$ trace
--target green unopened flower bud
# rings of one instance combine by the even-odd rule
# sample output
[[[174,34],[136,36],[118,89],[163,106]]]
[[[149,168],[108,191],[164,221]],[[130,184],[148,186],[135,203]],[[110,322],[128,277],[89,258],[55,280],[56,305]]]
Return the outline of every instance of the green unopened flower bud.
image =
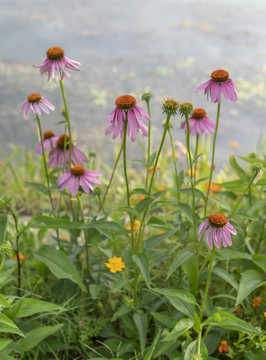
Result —
[[[95,194],[93,195],[99,196],[100,196],[100,195],[102,191],[103,190],[99,187],[95,187],[93,193]]]
[[[163,114],[171,115],[175,116],[177,112],[179,107],[180,102],[174,98],[173,97],[171,98],[163,98],[163,107],[162,105]]]
[[[0,249],[2,253],[2,254],[7,255],[11,253],[12,249],[10,244],[6,243],[4,244],[2,244],[0,248]]]
[[[204,359],[201,355],[197,354],[194,354],[192,358],[192,360],[204,360]]]
[[[256,158],[256,153],[252,152],[254,153],[250,153],[249,157],[252,158]]]
[[[144,101],[149,102],[153,96],[151,93],[152,92],[146,92],[144,93],[143,93],[141,97],[142,101]]]
[[[67,110],[63,109],[61,111],[62,117],[63,115],[66,120],[66,111]]]
[[[179,112],[182,117],[185,115],[192,115],[193,111],[193,106],[192,102],[186,101],[185,102],[181,102],[179,108]]]
[[[89,157],[95,158],[96,156],[96,152],[94,151],[90,151],[89,153]]]
[[[252,172],[254,172],[259,173],[263,167],[264,166],[260,163],[254,163],[252,166]]]

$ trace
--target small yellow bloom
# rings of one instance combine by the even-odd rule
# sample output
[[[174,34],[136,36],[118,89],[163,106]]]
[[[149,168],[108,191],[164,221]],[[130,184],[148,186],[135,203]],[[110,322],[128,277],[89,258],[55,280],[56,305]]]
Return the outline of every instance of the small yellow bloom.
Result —
[[[210,191],[219,191],[223,188],[219,185],[218,185],[211,183],[210,186]],[[206,184],[206,189],[208,189],[208,187],[209,183]]]
[[[61,237],[60,235],[60,240],[70,242],[71,241],[70,237],[67,237],[62,235]]]
[[[168,154],[169,157],[175,157],[176,160],[179,156],[179,153],[177,152],[174,153],[170,151]]]
[[[236,142],[230,142],[230,146],[235,148],[239,148],[239,144]]]
[[[148,196],[144,195],[140,195],[139,197],[139,201],[143,200]]]
[[[159,191],[161,191],[165,190],[165,187],[163,185],[159,185],[158,188]]]
[[[136,231],[138,230],[141,222],[139,220],[135,220],[133,224],[133,230]],[[131,230],[131,225],[129,224],[124,228],[127,230]]]
[[[123,262],[121,257],[118,257],[114,256],[113,258],[109,258],[108,261],[109,262],[104,264],[109,268],[112,273],[116,273],[118,271],[122,271],[123,268],[125,268],[125,266],[124,262]]]
[[[149,171],[149,174],[153,173],[154,169],[154,167],[152,166],[150,167],[148,173]],[[160,170],[160,167],[158,167],[154,170]]]
[[[156,235],[160,235],[165,233],[165,231],[163,230],[160,231],[156,233]]]
[[[22,260],[26,257],[21,253],[19,253],[19,258],[20,260]],[[18,258],[17,256],[16,256],[12,259],[17,260]]]
[[[266,312],[264,312],[264,315],[266,321]]]

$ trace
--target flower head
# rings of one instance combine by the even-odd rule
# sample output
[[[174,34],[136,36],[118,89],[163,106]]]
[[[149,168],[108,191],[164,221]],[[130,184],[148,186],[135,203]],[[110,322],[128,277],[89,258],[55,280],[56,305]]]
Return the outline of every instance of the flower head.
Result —
[[[112,273],[116,273],[118,271],[122,271],[123,268],[125,268],[125,266],[124,262],[123,262],[121,257],[118,257],[114,256],[113,258],[109,258],[108,261],[109,262],[104,264],[109,268]]]
[[[236,142],[232,141],[231,143],[230,141],[230,146],[235,148],[239,148],[239,144]]]
[[[49,110],[54,111],[55,107],[53,104],[52,104],[46,99],[39,94],[35,93],[28,95],[27,99],[22,103],[20,108],[23,112],[24,119],[28,119],[30,110],[32,110],[34,114],[40,116],[42,111],[47,114],[49,114]]]
[[[263,301],[263,298],[262,297],[258,297],[254,296],[253,301],[253,308],[258,307],[260,307]]]
[[[192,102],[186,101],[182,101],[181,103],[180,101],[179,108],[179,112],[182,117],[186,115],[191,115],[193,112],[193,106]]]
[[[18,260],[19,257],[19,260],[23,260],[25,257],[21,252],[20,254],[19,252],[18,257],[17,256],[13,257],[14,260]]]
[[[221,245],[221,240],[223,243],[223,247],[232,246],[232,242],[230,233],[236,235],[237,233],[225,215],[221,213],[215,213],[210,215],[208,219],[201,224],[198,229],[198,236],[200,241],[205,230],[206,230],[206,241],[210,249],[214,248],[213,247],[213,241],[216,247],[216,248],[220,249]]]
[[[217,103],[215,102],[221,103],[221,94],[223,94],[224,98],[231,101],[235,102],[238,98],[235,89],[239,91],[233,80],[229,78],[229,74],[227,71],[219,69],[212,72],[211,75],[211,79],[199,86],[196,90],[197,92],[203,90],[204,90],[204,94],[207,94],[207,100],[210,96],[212,102]]]
[[[221,186],[213,183],[210,184],[210,186],[209,188],[209,183],[206,184],[206,189],[210,188],[210,190],[211,191],[219,191],[223,188]]]
[[[40,73],[43,74],[43,73],[47,74],[47,80],[48,82],[51,77],[51,79],[55,79],[55,71],[58,75],[59,80],[61,80],[65,77],[70,77],[69,73],[66,70],[66,68],[76,71],[80,71],[79,70],[78,66],[82,64],[69,58],[64,55],[64,50],[60,47],[55,46],[48,49],[46,53],[46,58],[42,64],[40,65],[32,65],[35,67],[40,68]]]
[[[226,340],[222,340],[218,349],[219,353],[225,352],[229,352],[229,345],[228,347],[227,342]]]
[[[164,114],[171,115],[175,116],[178,110],[180,103],[178,100],[173,97],[169,97],[165,98],[165,96],[162,101],[163,103],[162,107],[163,113]]]
[[[128,95],[124,95],[116,99],[116,108],[108,115],[107,122],[111,123],[106,130],[105,134],[113,133],[113,140],[120,134],[122,140],[123,139],[124,129],[124,123],[127,119],[127,137],[130,137],[133,142],[135,141],[138,132],[143,136],[148,136],[148,128],[143,124],[142,119],[143,118],[150,121],[148,113],[136,105],[136,99],[132,96]]]
[[[1,245],[0,248],[0,253],[1,251],[3,255],[9,255],[11,253],[12,249],[10,243],[5,243]]]
[[[143,93],[141,97],[142,101],[146,101],[148,103],[151,99],[153,96],[151,92],[146,92],[144,93]]]
[[[57,139],[55,147],[51,150],[49,157],[48,166],[52,166],[54,169],[59,168],[63,168],[64,164],[64,160],[67,167],[69,166],[69,137],[64,134],[60,136]],[[73,165],[84,164],[84,162],[88,162],[88,160],[85,154],[75,146],[72,143],[71,152],[71,160],[73,164]],[[64,156],[64,147],[66,147],[66,151]]]
[[[137,231],[139,229],[141,222],[139,220],[135,220],[133,224],[133,231]],[[126,227],[126,230],[131,230],[131,226],[129,223]]]
[[[67,188],[67,193],[70,195],[71,191],[74,196],[77,194],[80,184],[85,193],[89,193],[94,190],[93,184],[95,183],[97,184],[101,184],[101,181],[96,178],[97,176],[101,176],[101,173],[94,171],[85,169],[82,165],[76,165],[71,168],[71,170],[66,173],[58,178],[57,183],[60,187],[61,191]]]
[[[53,131],[49,130],[43,133],[43,146],[45,151],[50,152],[56,145],[57,139],[58,141],[59,136],[56,136]],[[36,154],[38,153],[42,155],[43,155],[42,147],[41,145],[41,141],[39,141],[36,146],[35,148],[35,152]]]
[[[200,108],[195,108],[192,115],[193,116],[189,117],[190,134],[193,136],[197,134],[200,136],[204,134],[213,133],[215,130],[215,122],[207,116],[206,112],[204,109]],[[186,131],[187,129],[186,121],[182,122],[181,127],[182,128]]]

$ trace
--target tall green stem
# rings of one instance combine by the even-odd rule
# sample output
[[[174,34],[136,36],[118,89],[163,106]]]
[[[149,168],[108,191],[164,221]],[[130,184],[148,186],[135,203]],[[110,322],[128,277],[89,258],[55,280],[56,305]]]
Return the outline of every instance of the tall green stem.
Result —
[[[173,157],[174,168],[175,172],[175,175],[176,185],[178,189],[178,176],[176,162],[175,152],[175,148],[173,139],[171,131],[169,127],[168,128],[168,132],[170,137],[172,149]],[[179,192],[177,195],[179,199]]]
[[[200,135],[196,134],[196,137],[195,150],[194,158],[195,160],[198,154],[198,148],[199,140],[199,136]],[[195,161],[194,170],[194,185],[195,187],[196,180],[197,164],[197,160]]]
[[[156,169],[165,139],[168,128],[171,115],[172,114],[168,114],[167,116],[166,123],[164,127],[164,130],[159,149],[156,157],[154,166],[152,174],[148,191],[147,202],[147,204],[142,217],[140,226],[139,231],[139,235],[137,245],[137,250],[142,248],[144,230],[145,228],[145,220],[149,207],[151,192],[152,187]]]
[[[150,151],[151,143],[150,145],[151,131],[151,121],[149,121],[148,128],[148,142],[147,159],[147,168],[145,184],[145,188],[147,189],[148,183],[149,172],[150,164]],[[150,105],[149,101],[146,101],[147,106],[147,110],[150,118],[151,118],[150,107]]]
[[[242,194],[237,203],[230,216],[230,218],[232,218],[239,206],[239,205],[243,198],[245,194],[250,188],[258,173],[259,172],[255,172],[254,176],[251,179],[249,183]]]
[[[186,124],[187,128],[186,135],[186,142],[188,155],[189,159],[190,171],[191,184],[192,196],[192,206],[193,226],[194,238],[195,252],[197,249],[197,234],[196,227],[195,208],[195,192],[193,180],[193,166],[191,153],[190,146],[190,132],[189,119],[188,114],[185,114]]]
[[[65,110],[65,118],[67,122],[68,127],[69,143],[69,168],[71,168],[72,161],[71,160],[72,142],[71,128],[70,123],[68,108],[66,99],[64,87],[63,82],[63,80],[60,80],[60,86],[63,99]]]
[[[210,281],[212,269],[212,265],[214,257],[215,251],[215,246],[213,243],[213,247],[210,260],[208,271],[207,283],[206,284],[204,295],[201,306],[200,311],[200,321],[202,321],[203,313],[206,300],[208,292]]]
[[[205,201],[204,216],[206,216],[207,210],[208,199],[209,195],[212,178],[213,172],[214,163],[215,151],[216,140],[218,129],[219,122],[220,112],[221,103],[218,103],[217,108],[216,124],[214,136],[213,140],[212,157],[211,162],[211,166],[209,180],[207,192]]]
[[[130,206],[130,194],[128,180],[127,171],[126,152],[126,145],[127,133],[128,115],[126,110],[126,120],[124,123],[123,143],[123,158],[124,174],[126,186],[127,196],[127,204],[129,208]],[[131,242],[132,252],[134,248],[134,243],[133,224],[133,220],[131,214],[130,214],[131,234]]]
[[[47,166],[45,154],[43,142],[43,136],[42,132],[40,119],[38,115],[36,115],[37,120],[38,122],[39,132],[43,157],[44,166],[46,178],[48,191],[48,194],[50,201],[53,212],[55,211],[51,195],[50,186],[48,171]]]
[[[123,149],[123,143],[122,143],[117,156],[115,161],[111,176],[108,184],[104,194],[102,202],[102,206],[104,205],[107,195],[113,179],[118,163]]]

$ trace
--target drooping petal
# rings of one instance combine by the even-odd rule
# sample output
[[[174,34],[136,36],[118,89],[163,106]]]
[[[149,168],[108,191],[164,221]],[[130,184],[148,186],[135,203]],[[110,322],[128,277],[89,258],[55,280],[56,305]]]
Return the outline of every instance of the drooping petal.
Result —
[[[206,89],[212,80],[208,80],[208,81],[204,83],[198,87],[196,88],[196,92],[198,92],[202,90]]]

